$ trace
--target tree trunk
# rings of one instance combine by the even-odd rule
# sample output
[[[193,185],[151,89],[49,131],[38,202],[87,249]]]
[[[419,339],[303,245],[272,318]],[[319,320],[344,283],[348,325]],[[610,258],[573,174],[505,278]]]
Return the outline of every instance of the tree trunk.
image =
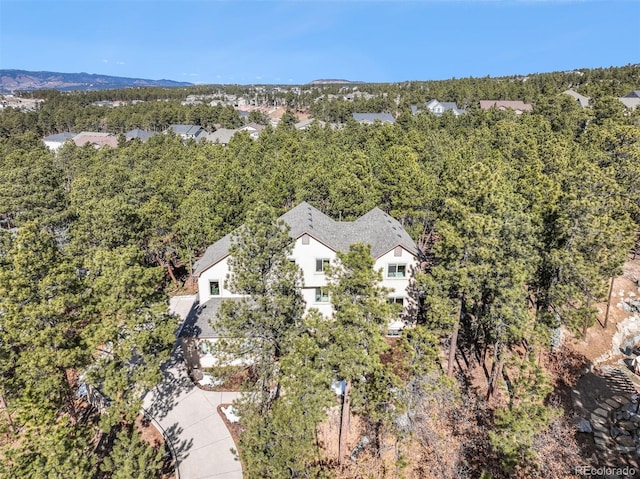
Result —
[[[608,296],[607,305],[604,322],[604,328],[606,328],[608,324],[609,311],[610,311],[611,298],[613,290],[615,277],[612,276],[610,284],[609,292]]]
[[[586,341],[589,319],[589,310],[590,302],[588,298],[587,300],[584,323],[583,328],[583,337],[585,341]]]
[[[339,439],[338,462],[339,464],[343,464],[345,459],[348,439],[348,435],[350,414],[350,399],[349,395],[352,381],[348,380],[345,385],[344,395],[343,396],[342,411],[340,423]]]
[[[166,266],[167,270],[168,273],[175,287],[176,285],[176,288],[179,284],[175,276],[170,262],[168,262]]]
[[[12,420],[11,415],[8,408],[8,405],[4,396],[5,395],[0,395],[0,409],[4,409],[6,413],[8,421],[8,422],[15,438],[17,432],[16,428]]]
[[[460,318],[462,313],[462,298],[460,297],[458,301],[458,312],[455,324],[454,325],[454,329],[452,333],[450,342],[448,360],[447,375],[451,377],[453,376],[453,372],[455,357],[457,346],[457,342],[460,322]]]
[[[494,347],[494,360],[490,377],[490,381],[488,387],[487,396],[486,400],[488,401],[492,396],[495,390],[498,379],[502,374],[503,365],[503,361],[499,346],[497,343]]]

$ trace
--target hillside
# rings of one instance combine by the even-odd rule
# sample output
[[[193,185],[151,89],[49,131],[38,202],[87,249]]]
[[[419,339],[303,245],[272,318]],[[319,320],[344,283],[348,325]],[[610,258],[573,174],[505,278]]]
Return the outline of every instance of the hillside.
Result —
[[[45,89],[53,89],[63,91],[77,90],[84,91],[149,86],[167,87],[190,86],[193,84],[186,82],[179,82],[165,79],[155,80],[109,76],[105,75],[84,73],[71,73],[49,72],[44,71],[36,72],[21,70],[4,69],[0,71],[0,92],[5,92]]]

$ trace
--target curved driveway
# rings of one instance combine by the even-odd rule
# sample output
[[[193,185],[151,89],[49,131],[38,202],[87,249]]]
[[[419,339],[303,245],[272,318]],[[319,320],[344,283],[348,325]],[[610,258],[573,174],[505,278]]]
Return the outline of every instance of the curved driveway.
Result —
[[[217,410],[219,404],[232,402],[238,396],[238,392],[214,392],[204,391],[196,387],[189,378],[182,356],[182,351],[178,341],[169,361],[162,366],[163,376],[162,382],[144,397],[144,408],[161,426],[165,437],[172,443],[175,450],[179,479],[219,478],[224,479],[243,479],[241,464],[231,451],[236,448],[232,438]],[[195,300],[194,296],[173,297],[170,304],[171,310],[177,314],[184,320]]]

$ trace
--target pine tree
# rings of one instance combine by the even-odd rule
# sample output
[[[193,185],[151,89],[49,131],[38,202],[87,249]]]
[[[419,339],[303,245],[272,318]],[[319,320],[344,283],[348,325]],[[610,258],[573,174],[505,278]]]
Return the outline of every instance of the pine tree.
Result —
[[[163,273],[161,268],[150,268],[142,265],[142,253],[134,247],[125,247],[110,251],[98,249],[87,265],[92,288],[89,305],[94,319],[87,329],[87,342],[94,355],[92,363],[87,369],[87,380],[108,399],[109,405],[101,418],[101,427],[106,431],[119,424],[131,424],[139,413],[144,393],[161,379],[160,365],[167,360],[174,337],[175,320],[167,311],[166,299],[161,289]]]
[[[509,403],[508,408],[495,411],[495,430],[489,431],[489,436],[492,446],[503,455],[503,467],[508,471],[512,471],[516,466],[527,464],[535,459],[535,452],[532,447],[535,435],[547,428],[552,420],[559,415],[558,411],[544,404],[547,395],[552,391],[549,379],[545,371],[536,363],[535,354],[529,352],[524,358],[514,357],[507,365],[507,369],[514,369],[515,377],[509,383]]]
[[[385,290],[378,286],[381,280],[381,272],[374,270],[374,262],[368,245],[353,244],[347,253],[338,253],[338,265],[330,266],[328,271],[330,282],[328,288],[334,312],[328,333],[327,365],[334,373],[337,379],[345,382],[340,432],[338,461],[342,462],[345,457],[348,438],[351,401],[355,412],[361,412],[365,418],[371,420],[378,444],[382,425],[393,401],[392,392],[397,379],[382,362],[380,356],[388,347],[383,338],[383,333],[392,315],[392,309],[385,298]]]
[[[109,478],[114,479],[149,479],[159,477],[163,462],[163,451],[153,447],[143,440],[138,431],[133,427],[124,427],[117,435],[110,453],[104,460],[100,466],[100,470],[107,473]]]
[[[293,247],[293,240],[289,237],[287,225],[277,218],[274,210],[264,205],[259,205],[248,215],[247,220],[232,240],[229,263],[230,273],[226,283],[231,292],[248,296],[239,302],[225,302],[221,307],[218,327],[224,331],[227,339],[219,341],[222,355],[230,358],[245,359],[250,356],[257,380],[245,397],[250,401],[256,400],[261,411],[269,410],[271,400],[279,395],[279,360],[290,351],[291,339],[301,331],[304,302],[299,288],[302,282],[299,268],[289,260]]]

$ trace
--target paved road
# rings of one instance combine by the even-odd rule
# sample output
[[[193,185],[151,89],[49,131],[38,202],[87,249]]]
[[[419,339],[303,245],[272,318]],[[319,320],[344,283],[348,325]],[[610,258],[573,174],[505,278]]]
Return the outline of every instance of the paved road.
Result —
[[[231,479],[243,479],[241,463],[237,461],[231,451],[235,446],[230,434],[223,421],[217,412],[217,406],[222,403],[231,403],[239,394],[235,392],[208,392],[195,387],[189,378],[183,361],[181,348],[177,345],[171,358],[163,367],[164,379],[156,388],[148,393],[144,400],[144,408],[159,423],[176,450],[178,468],[181,479],[201,479],[208,478]],[[194,295],[171,300],[171,310],[185,319],[195,299]]]

